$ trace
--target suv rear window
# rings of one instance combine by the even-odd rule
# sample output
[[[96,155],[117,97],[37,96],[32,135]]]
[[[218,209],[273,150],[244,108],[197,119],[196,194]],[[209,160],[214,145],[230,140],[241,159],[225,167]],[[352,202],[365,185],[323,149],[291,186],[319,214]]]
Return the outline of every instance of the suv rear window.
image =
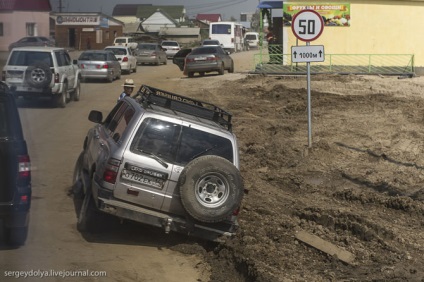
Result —
[[[13,51],[9,60],[8,65],[17,66],[29,66],[34,65],[41,62],[45,63],[51,67],[53,67],[53,64],[50,52],[27,51],[26,51]]]
[[[152,118],[146,118],[139,128],[130,148],[133,153],[139,154],[143,152],[149,154],[153,154],[170,162],[181,165],[185,165],[195,158],[205,155],[219,155],[233,163],[233,153],[232,144],[229,139],[190,127],[183,126],[169,122]]]
[[[178,42],[169,41],[165,41],[164,43],[163,41],[161,45],[164,46],[177,46],[177,47],[179,46]]]

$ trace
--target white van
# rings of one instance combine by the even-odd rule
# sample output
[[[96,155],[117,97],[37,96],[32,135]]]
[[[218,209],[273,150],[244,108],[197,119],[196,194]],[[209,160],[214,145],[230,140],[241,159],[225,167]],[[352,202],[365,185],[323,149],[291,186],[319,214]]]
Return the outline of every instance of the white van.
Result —
[[[132,49],[136,49],[138,45],[134,38],[130,37],[116,37],[114,41],[114,46],[118,46],[129,47]]]
[[[250,48],[258,48],[259,46],[259,33],[255,32],[246,32],[244,37],[244,41],[248,44]]]

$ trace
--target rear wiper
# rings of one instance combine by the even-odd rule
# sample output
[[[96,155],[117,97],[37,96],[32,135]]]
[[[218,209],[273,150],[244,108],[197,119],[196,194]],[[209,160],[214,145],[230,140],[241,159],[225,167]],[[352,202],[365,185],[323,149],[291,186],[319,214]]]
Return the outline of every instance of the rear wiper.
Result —
[[[168,164],[159,157],[156,155],[150,152],[146,152],[146,151],[139,149],[135,149],[138,151],[151,157],[163,166],[163,167],[168,168]]]
[[[213,146],[208,148],[193,156],[192,156],[190,160],[192,160],[212,150],[216,148],[218,146],[216,145]]]

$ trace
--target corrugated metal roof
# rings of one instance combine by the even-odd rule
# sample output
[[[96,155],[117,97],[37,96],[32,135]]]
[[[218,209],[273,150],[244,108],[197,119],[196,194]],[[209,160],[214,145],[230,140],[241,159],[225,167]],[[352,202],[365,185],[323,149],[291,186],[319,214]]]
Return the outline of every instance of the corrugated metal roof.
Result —
[[[0,0],[0,11],[46,11],[50,12],[52,10],[51,8],[50,1],[48,0]]]
[[[117,4],[119,5],[115,5],[115,6],[112,13],[113,16],[136,16],[138,7],[141,6],[152,6],[152,4]]]
[[[196,20],[212,22],[216,22],[221,21],[222,18],[220,14],[199,14],[196,16]]]
[[[200,28],[188,28],[190,27],[184,28],[172,28],[161,27],[160,30],[159,35],[164,36],[168,35],[177,36],[183,35],[187,36],[194,35],[199,35],[200,33]]]
[[[184,16],[184,6],[180,5],[173,5],[175,6],[170,5],[172,6],[139,6],[137,10],[136,16],[139,18],[144,19],[149,17],[150,16],[159,9],[159,10],[163,11],[168,14],[168,15],[174,19],[178,19]]]

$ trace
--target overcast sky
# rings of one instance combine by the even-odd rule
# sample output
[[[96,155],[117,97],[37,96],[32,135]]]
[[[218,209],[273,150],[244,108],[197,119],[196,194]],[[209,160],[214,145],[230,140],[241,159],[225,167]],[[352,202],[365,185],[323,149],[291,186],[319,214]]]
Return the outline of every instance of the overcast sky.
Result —
[[[71,0],[50,0],[53,11],[59,11],[60,2],[62,2],[62,12],[101,12],[108,15],[112,15],[112,12],[115,5],[120,4],[142,4],[165,5],[181,5],[185,6],[187,15],[191,18],[193,18],[200,13],[220,13],[224,20],[229,20],[232,16],[238,20],[239,20],[241,12],[255,12],[256,8],[259,3],[259,0],[149,0]]]

